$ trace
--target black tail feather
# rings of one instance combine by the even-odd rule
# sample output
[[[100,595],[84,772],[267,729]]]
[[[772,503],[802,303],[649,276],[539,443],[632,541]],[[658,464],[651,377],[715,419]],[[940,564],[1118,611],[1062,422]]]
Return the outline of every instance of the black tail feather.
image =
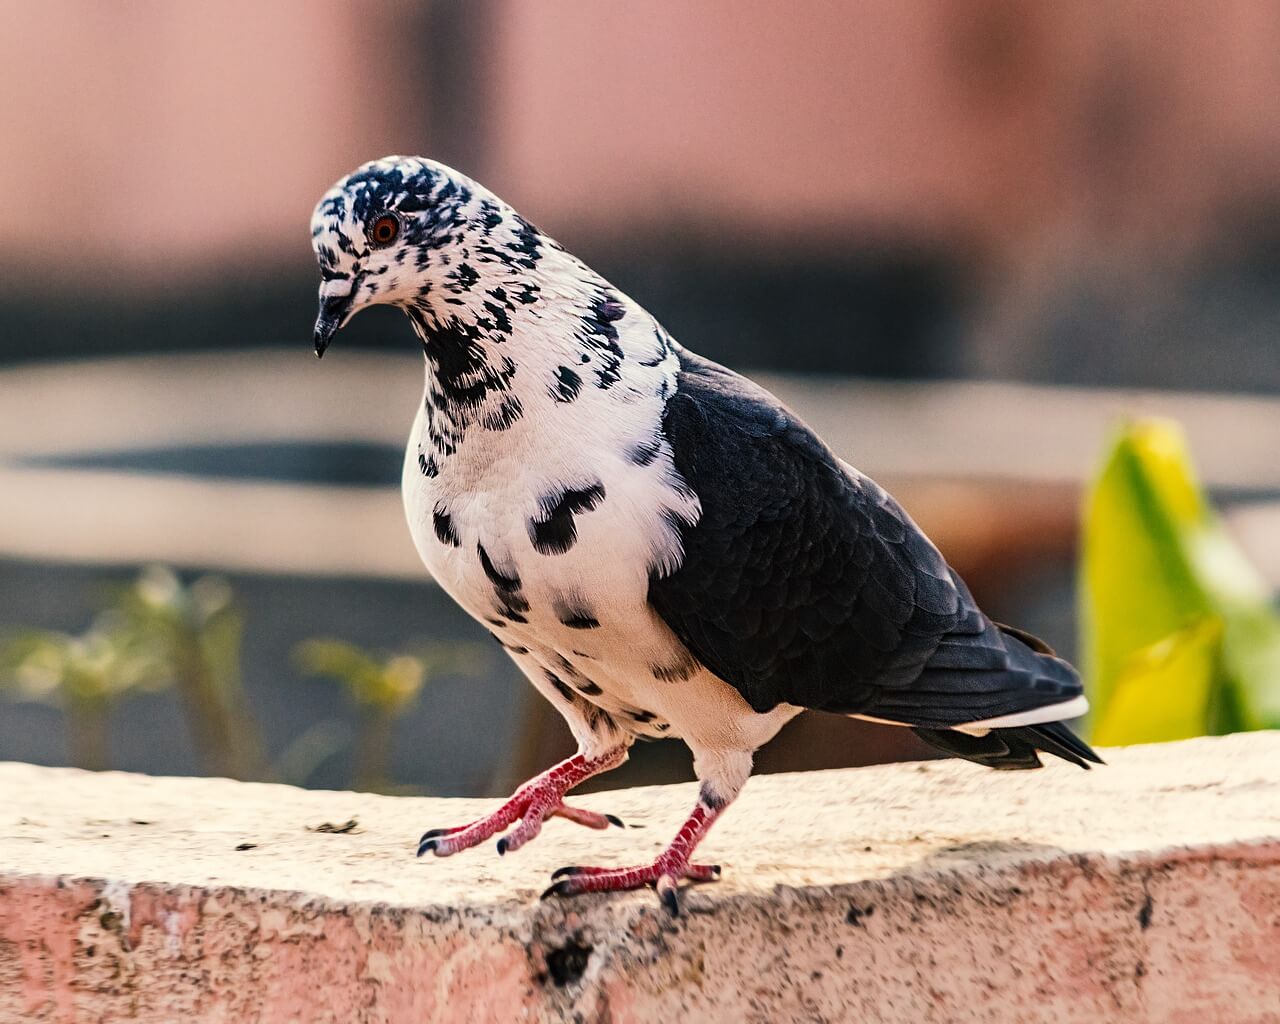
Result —
[[[1097,764],[1105,763],[1091,747],[1062,722],[1058,721],[1016,729],[999,731],[1016,733],[1040,750],[1057,756],[1087,770],[1090,762]]]
[[[1024,770],[1042,767],[1038,751],[1052,754],[1087,770],[1090,763],[1104,764],[1100,757],[1062,722],[1051,722],[1035,725],[993,729],[981,737],[948,729],[914,728],[914,732],[928,743],[950,754],[999,770]]]

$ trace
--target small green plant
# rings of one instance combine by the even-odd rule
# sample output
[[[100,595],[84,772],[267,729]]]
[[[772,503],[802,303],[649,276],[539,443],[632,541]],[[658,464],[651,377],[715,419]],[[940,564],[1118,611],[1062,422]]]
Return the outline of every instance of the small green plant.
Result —
[[[369,652],[348,642],[314,637],[295,648],[295,662],[308,675],[329,677],[342,682],[359,710],[359,722],[355,736],[354,783],[357,789],[368,791],[386,791],[391,784],[390,761],[394,721],[408,710],[432,675],[447,672],[475,673],[483,665],[483,657],[474,645],[436,644],[422,649],[416,654],[385,654]]]
[[[70,758],[77,767],[102,771],[110,765],[108,718],[113,707],[139,692],[163,690],[169,683],[165,666],[152,645],[142,640],[115,610],[101,612],[86,631],[78,635],[55,631],[28,629],[14,632],[0,646],[0,682],[6,683],[13,698],[56,704],[66,715]]]
[[[1093,709],[1093,739],[1100,744],[1151,742],[1280,726],[1280,621],[1265,583],[1230,538],[1198,485],[1181,430],[1171,421],[1152,419],[1129,423],[1120,432],[1088,494],[1085,507],[1081,572],[1081,616],[1084,669]]]
[[[203,772],[242,779],[277,778],[303,785],[321,763],[353,742],[352,728],[344,721],[320,721],[293,738],[270,766],[266,765],[258,727],[244,696],[240,668],[243,615],[226,580],[206,575],[186,584],[168,567],[150,567],[133,582],[112,592],[110,602],[79,636],[50,630],[21,629],[0,638],[0,683],[14,699],[52,703],[64,711],[72,762],[95,771],[110,767],[108,717],[115,706],[138,692],[176,689]],[[393,723],[410,707],[432,675],[446,671],[476,673],[487,663],[479,648],[465,644],[433,644],[416,653],[380,656],[335,639],[313,639],[295,648],[295,660],[307,674],[332,676],[342,682],[361,711],[354,735],[356,785],[369,791],[388,788]]]
[[[151,645],[176,688],[204,772],[240,779],[264,778],[265,769],[258,729],[247,708],[241,683],[240,660],[243,616],[225,579],[203,575],[186,586],[170,568],[156,566],[146,569],[134,583],[119,593],[115,608],[141,644]]]

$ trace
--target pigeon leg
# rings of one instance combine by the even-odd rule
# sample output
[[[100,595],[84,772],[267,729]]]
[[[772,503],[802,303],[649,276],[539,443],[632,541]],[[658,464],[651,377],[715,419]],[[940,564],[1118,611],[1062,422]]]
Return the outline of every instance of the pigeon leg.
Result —
[[[616,767],[628,756],[624,746],[591,757],[580,753],[564,761],[521,786],[514,795],[493,813],[465,826],[428,830],[421,838],[417,853],[419,857],[430,851],[437,857],[447,856],[481,843],[519,820],[520,824],[498,842],[499,855],[517,849],[539,833],[542,823],[548,817],[559,816],[590,828],[604,829],[612,825],[622,826],[622,822],[616,817],[565,805],[562,798],[568,791],[588,778]]]
[[[552,886],[544,892],[543,899],[553,895],[567,896],[585,893],[633,890],[648,885],[654,886],[663,904],[674,917],[679,915],[677,884],[681,878],[696,882],[717,880],[721,872],[720,866],[689,863],[695,848],[729,802],[710,798],[704,789],[693,811],[667,849],[650,864],[616,869],[585,866],[562,867],[554,873]]]

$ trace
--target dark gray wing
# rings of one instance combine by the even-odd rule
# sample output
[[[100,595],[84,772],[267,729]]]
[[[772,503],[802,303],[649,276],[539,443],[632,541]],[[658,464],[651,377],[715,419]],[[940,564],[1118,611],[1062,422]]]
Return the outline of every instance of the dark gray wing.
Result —
[[[1010,714],[1070,699],[1082,692],[1077,676],[1066,662],[1037,652],[987,619],[946,561],[898,504],[870,479],[847,471],[812,431],[772,395],[733,372],[684,351],[678,385],[668,404],[662,426],[674,450],[676,467],[698,496],[703,510],[697,525],[683,527],[684,559],[677,572],[650,580],[651,605],[702,664],[740,691],[754,709],[761,712],[783,703],[939,728]]]

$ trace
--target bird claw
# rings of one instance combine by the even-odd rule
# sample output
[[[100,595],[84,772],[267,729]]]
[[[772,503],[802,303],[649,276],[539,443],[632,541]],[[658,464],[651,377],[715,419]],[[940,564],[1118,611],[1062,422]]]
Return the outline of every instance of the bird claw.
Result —
[[[435,828],[425,832],[420,838],[416,856],[420,857],[436,848],[439,839],[460,830],[456,828]]]
[[[420,837],[417,853],[419,858],[429,852],[438,857],[447,856],[477,845],[519,822],[517,826],[500,839],[497,845],[499,856],[515,850],[538,834],[545,818],[559,816],[588,827],[604,830],[611,825],[623,827],[622,821],[615,816],[568,806],[564,802],[565,793],[586,779],[617,766],[626,758],[626,746],[621,746],[590,757],[581,752],[553,767],[522,786],[504,803],[490,814],[466,826],[429,830]]]
[[[566,887],[564,882],[559,882],[553,884],[541,893],[540,900],[546,900],[553,896],[566,896],[571,894]]]
[[[669,875],[662,875],[655,884],[655,890],[660,900],[673,918],[679,917],[679,899],[675,880]]]
[[[496,846],[499,856],[512,852],[537,835],[543,822],[549,817],[560,817],[592,829],[626,828],[618,816],[567,806],[560,797],[539,799],[539,793],[519,794],[493,814],[462,827],[430,829],[421,836],[417,850],[418,858],[432,852],[437,856],[446,856],[477,845],[516,822],[520,823],[512,831],[498,840]]]
[[[650,865],[617,869],[572,865],[559,868],[551,876],[553,884],[540,895],[544,900],[553,896],[569,896],[595,892],[629,891],[649,885],[654,887],[660,900],[672,917],[679,917],[679,898],[678,883],[681,878],[694,882],[716,881],[721,875],[720,865],[691,864],[664,855]]]

